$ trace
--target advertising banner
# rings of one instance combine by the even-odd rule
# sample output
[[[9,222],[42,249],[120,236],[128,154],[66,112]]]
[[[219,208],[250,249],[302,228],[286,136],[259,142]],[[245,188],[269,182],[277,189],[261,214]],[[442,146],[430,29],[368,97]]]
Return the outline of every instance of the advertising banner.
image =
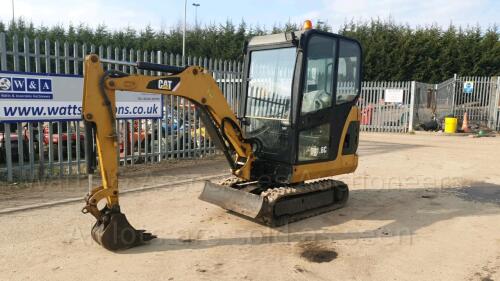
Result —
[[[0,122],[46,121],[59,120],[81,120],[83,84],[83,79],[81,76],[69,75],[53,75],[12,72],[0,72]],[[116,91],[117,118],[162,118],[162,99],[160,95],[140,93],[135,93],[123,91]]]

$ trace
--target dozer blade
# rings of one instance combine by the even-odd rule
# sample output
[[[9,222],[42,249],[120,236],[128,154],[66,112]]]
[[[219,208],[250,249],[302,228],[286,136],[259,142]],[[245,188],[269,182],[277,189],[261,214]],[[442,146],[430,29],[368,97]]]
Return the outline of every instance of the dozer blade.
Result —
[[[105,248],[112,251],[122,250],[134,247],[142,244],[157,237],[142,230],[137,230],[131,226],[124,214],[118,211],[118,212],[109,211],[103,215],[103,220],[95,223],[91,231],[91,234],[94,240]]]
[[[264,202],[264,198],[258,195],[243,191],[227,186],[215,184],[206,180],[204,188],[198,199],[214,204],[223,208],[255,219],[262,213]]]

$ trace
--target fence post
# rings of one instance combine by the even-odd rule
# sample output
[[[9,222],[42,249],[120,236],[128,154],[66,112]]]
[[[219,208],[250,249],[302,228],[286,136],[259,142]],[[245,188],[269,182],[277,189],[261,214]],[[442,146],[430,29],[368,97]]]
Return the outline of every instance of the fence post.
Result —
[[[155,136],[154,132],[156,129],[157,142],[156,152],[155,150],[154,152],[154,145],[152,146],[151,150],[155,153],[158,153],[157,159],[157,163],[162,161],[162,140],[161,142],[162,136],[161,134],[162,130],[162,124],[164,113],[163,106],[164,108],[164,96],[162,95],[160,96],[161,102],[161,108],[159,109],[162,113],[160,118],[156,119],[156,127],[153,131],[152,139],[151,143],[153,144],[155,143]],[[163,60],[164,56],[162,52],[163,51],[157,51],[157,59],[156,63],[161,64],[163,64]],[[160,76],[163,74],[161,72],[157,72],[157,75]],[[152,125],[154,128],[155,122],[152,122]],[[154,159],[154,155],[153,153],[153,157]]]
[[[17,34],[14,34],[13,38],[12,36],[12,45],[13,63],[13,70],[16,71],[22,71],[20,70],[19,53],[19,45],[18,38]]]
[[[7,174],[7,181],[11,182],[13,180],[11,155],[10,138],[10,124],[5,124],[4,127],[4,132],[9,132],[5,134],[6,152]],[[7,70],[7,55],[6,40],[5,33],[0,33],[0,70],[5,71]]]
[[[23,53],[24,59],[24,71],[27,72],[31,72],[31,68],[30,53],[30,49],[29,38],[25,36],[23,39],[24,55]]]
[[[493,114],[492,118],[492,123],[490,127],[494,130],[500,130],[500,122],[499,118],[500,108],[500,76],[498,76],[496,80],[496,85],[494,86],[495,90],[495,93],[494,104],[492,104],[493,108],[492,112]]]
[[[34,41],[34,48],[35,66],[35,73],[39,73],[42,72],[41,69],[41,57],[40,46],[40,42],[38,38],[35,38]]]
[[[455,72],[453,79],[453,90],[452,97],[451,112],[454,117],[455,115],[455,111],[456,93],[456,87],[457,79],[457,75]]]
[[[4,124],[4,129],[6,133],[4,134],[5,148],[6,159],[7,169],[7,181],[12,183],[13,179],[13,172],[11,144],[11,133],[10,135],[11,130],[9,122]]]
[[[47,38],[44,42],[44,48],[45,66],[45,73],[51,73],[51,60],[50,56],[51,52],[50,49],[51,49],[50,45],[50,41],[47,40]]]
[[[408,128],[408,132],[413,132],[414,130],[414,117],[415,103],[416,85],[416,81],[411,81],[410,96],[410,103],[409,108],[410,106],[409,115]]]
[[[6,40],[5,33],[0,33],[0,70],[4,71],[7,70],[7,55]]]

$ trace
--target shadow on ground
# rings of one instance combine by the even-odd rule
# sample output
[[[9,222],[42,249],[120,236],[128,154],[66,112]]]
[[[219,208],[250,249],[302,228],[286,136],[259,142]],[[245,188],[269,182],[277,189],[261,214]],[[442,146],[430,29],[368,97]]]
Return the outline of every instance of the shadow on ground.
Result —
[[[119,252],[124,254],[191,249],[201,249],[231,245],[257,245],[294,242],[315,241],[358,240],[378,238],[382,239],[397,237],[398,241],[405,241],[411,243],[412,236],[420,229],[441,221],[449,220],[458,217],[493,215],[500,214],[500,185],[477,182],[470,185],[453,188],[428,190],[419,188],[413,189],[374,189],[352,190],[349,203],[345,208],[297,222],[278,228],[274,231],[264,227],[257,227],[253,230],[247,230],[248,235],[242,237],[195,239],[169,239],[161,238],[155,239],[151,244]],[[373,221],[378,227],[361,231],[352,223],[351,231],[331,232],[338,226],[355,220],[366,221]],[[382,226],[376,222],[385,222]],[[341,229],[346,230],[345,226]]]
[[[399,151],[412,149],[426,147],[430,147],[428,146],[413,144],[408,144],[398,143],[384,142],[374,141],[362,140],[359,145],[358,154],[362,156],[373,155],[383,154],[387,153],[391,153],[395,151]]]

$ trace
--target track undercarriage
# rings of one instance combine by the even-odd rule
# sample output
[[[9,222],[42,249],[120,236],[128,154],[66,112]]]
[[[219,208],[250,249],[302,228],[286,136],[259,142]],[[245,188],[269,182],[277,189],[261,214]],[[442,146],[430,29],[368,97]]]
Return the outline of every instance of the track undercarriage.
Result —
[[[344,207],[348,199],[348,188],[346,184],[340,181],[328,179],[305,183],[290,185],[262,186],[254,182],[245,182],[239,181],[235,178],[229,178],[222,181],[218,184],[206,182],[205,187],[200,197],[201,200],[220,206],[225,209],[247,216],[269,226],[276,227]]]

